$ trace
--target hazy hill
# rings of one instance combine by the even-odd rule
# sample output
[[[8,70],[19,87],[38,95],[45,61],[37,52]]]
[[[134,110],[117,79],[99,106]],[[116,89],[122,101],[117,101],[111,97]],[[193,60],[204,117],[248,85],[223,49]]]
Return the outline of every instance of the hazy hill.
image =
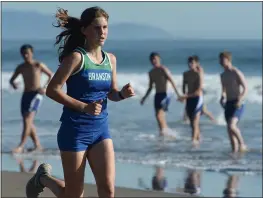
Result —
[[[52,26],[52,23],[55,23],[55,18],[51,15],[46,15],[35,12],[6,11],[2,11],[2,38],[5,39],[35,39],[54,39],[57,34],[59,33],[60,29]],[[149,26],[144,24],[124,23],[119,24],[110,24],[109,39],[112,40],[135,40],[162,39],[169,40],[174,39],[172,35],[161,28]]]

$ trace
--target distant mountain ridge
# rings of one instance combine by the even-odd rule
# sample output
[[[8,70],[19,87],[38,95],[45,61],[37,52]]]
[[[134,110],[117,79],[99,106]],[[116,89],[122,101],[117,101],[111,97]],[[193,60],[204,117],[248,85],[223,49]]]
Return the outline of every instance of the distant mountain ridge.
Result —
[[[55,19],[53,15],[46,15],[31,11],[27,12],[15,11],[10,10],[8,11],[2,11],[2,39],[34,39],[54,39],[57,34],[61,31],[61,29],[53,27],[51,23],[55,24]],[[173,35],[164,30],[160,28],[147,25],[143,24],[127,23],[120,23],[118,24],[110,24],[109,29],[109,34],[108,38],[111,40],[152,40],[156,39],[161,40],[173,40]]]

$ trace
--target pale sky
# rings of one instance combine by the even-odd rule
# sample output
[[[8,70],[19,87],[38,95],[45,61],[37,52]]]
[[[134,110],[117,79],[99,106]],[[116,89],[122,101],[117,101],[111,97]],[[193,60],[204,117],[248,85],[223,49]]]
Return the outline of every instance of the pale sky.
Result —
[[[262,39],[262,2],[2,2],[2,10],[4,11],[8,10],[35,11],[46,14],[55,14],[57,6],[68,10],[71,15],[78,17],[85,8],[96,5],[101,7],[109,13],[110,17],[110,23],[131,22],[150,25],[162,28],[172,34],[176,37],[197,38],[225,38],[229,39],[233,38],[240,39]]]

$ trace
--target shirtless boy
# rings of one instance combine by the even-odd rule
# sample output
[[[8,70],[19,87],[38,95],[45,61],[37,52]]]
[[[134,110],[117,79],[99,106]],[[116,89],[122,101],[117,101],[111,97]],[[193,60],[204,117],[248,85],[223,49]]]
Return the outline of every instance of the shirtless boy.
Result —
[[[244,105],[243,102],[247,92],[247,84],[244,76],[242,72],[232,65],[232,56],[230,52],[225,51],[220,53],[219,56],[220,63],[224,69],[224,71],[221,75],[222,95],[220,101],[220,103],[225,110],[225,119],[227,123],[227,128],[229,137],[233,152],[244,151],[248,149],[245,144],[239,128],[237,126],[238,121],[239,121],[244,109]],[[242,87],[242,91],[241,93],[240,87]]]
[[[149,95],[152,89],[153,85],[155,85],[156,92],[154,102],[155,111],[156,119],[158,123],[160,136],[166,135],[164,130],[168,128],[165,118],[165,111],[169,110],[168,109],[168,106],[170,102],[171,96],[168,96],[167,91],[167,82],[169,81],[178,97],[180,97],[174,82],[172,78],[172,76],[168,68],[161,64],[161,58],[159,54],[153,51],[150,55],[150,61],[154,68],[150,70],[149,75],[149,87],[144,97],[142,98],[141,103],[143,105],[146,99]]]
[[[48,76],[48,80],[45,86],[46,87],[52,76],[52,72],[48,69],[46,65],[37,61],[33,59],[33,47],[30,45],[24,45],[20,48],[20,52],[24,60],[24,62],[18,65],[13,74],[10,80],[10,83],[14,89],[17,89],[18,87],[17,83],[14,82],[20,73],[23,77],[24,85],[24,90],[21,101],[21,112],[23,119],[23,130],[20,144],[11,152],[15,153],[19,153],[23,152],[27,137],[30,136],[32,139],[35,147],[30,151],[37,150],[41,150],[42,148],[39,140],[36,133],[36,128],[33,123],[34,118],[42,100],[43,96],[41,96],[45,94],[45,88],[41,88],[40,81],[42,72]]]
[[[186,100],[186,111],[188,118],[189,118],[192,131],[192,142],[195,146],[199,143],[200,139],[200,131],[199,124],[200,116],[203,106],[203,93],[202,89],[203,81],[202,72],[199,71],[198,65],[198,61],[197,57],[193,56],[192,58],[192,56],[188,58],[188,65],[190,69],[187,71],[183,73],[183,92],[185,95],[178,100],[182,101]],[[187,87],[187,91],[186,93],[186,89]]]
[[[211,112],[209,112],[205,104],[203,102],[203,106],[201,111],[201,115],[205,115],[206,116],[214,123],[216,123],[216,121],[213,116]],[[202,77],[202,78],[204,82],[204,70],[200,64],[199,57],[197,56],[192,56],[197,62],[198,66],[197,64],[197,72],[199,72],[201,77]],[[187,115],[186,109],[184,113],[184,118],[183,118],[186,123],[189,119]],[[204,94],[205,94],[203,89],[203,96],[204,98]]]

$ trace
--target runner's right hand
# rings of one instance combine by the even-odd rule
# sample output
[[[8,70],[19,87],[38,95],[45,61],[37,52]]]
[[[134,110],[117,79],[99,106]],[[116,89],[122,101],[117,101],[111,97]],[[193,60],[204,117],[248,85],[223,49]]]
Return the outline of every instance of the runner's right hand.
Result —
[[[103,100],[99,100],[101,101],[98,101],[91,103],[88,104],[84,107],[83,112],[86,113],[93,115],[99,115],[101,112],[102,107],[101,102],[102,104]]]

